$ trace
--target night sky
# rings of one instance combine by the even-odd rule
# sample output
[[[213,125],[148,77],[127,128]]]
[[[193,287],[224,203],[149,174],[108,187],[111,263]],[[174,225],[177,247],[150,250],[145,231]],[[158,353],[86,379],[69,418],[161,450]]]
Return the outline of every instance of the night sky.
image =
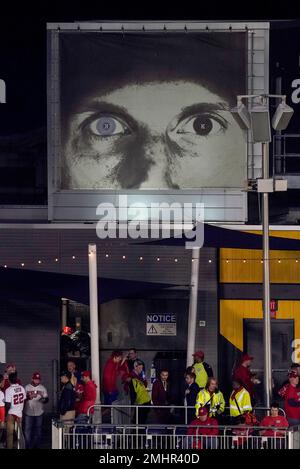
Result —
[[[84,10],[80,1],[68,1],[63,2],[45,1],[39,6],[26,2],[18,4],[6,5],[6,11],[0,16],[0,78],[5,80],[7,89],[7,105],[0,104],[0,136],[16,134],[33,130],[46,126],[46,21],[103,20],[160,20],[167,19],[196,20],[241,19],[256,20],[297,18],[297,14],[293,7],[274,7],[274,2],[264,2],[263,10],[258,2],[251,2],[253,9],[243,12],[227,3],[222,4],[218,3],[218,8],[213,8],[201,2],[201,6],[191,6],[183,11],[182,5],[170,3],[158,8],[159,2],[147,2],[141,10],[141,2],[110,2],[106,5],[102,2],[84,2]],[[300,78],[300,69],[297,58],[300,54],[300,20],[296,23],[273,23],[274,28],[271,38],[271,50],[270,65],[274,77],[278,70],[275,66],[276,62],[280,63],[281,70],[286,76],[287,88],[291,78]]]

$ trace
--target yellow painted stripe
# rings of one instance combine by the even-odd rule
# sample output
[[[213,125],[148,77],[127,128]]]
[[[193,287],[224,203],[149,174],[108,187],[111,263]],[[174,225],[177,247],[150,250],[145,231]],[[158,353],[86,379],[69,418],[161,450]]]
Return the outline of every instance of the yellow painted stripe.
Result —
[[[249,319],[254,318],[263,319],[262,300],[220,300],[220,334],[224,337],[237,348],[242,351],[244,346],[243,337],[243,319]],[[300,339],[300,301],[278,300],[278,306],[277,319],[290,319],[294,320],[294,339]]]
[[[220,251],[220,258],[219,281],[222,283],[262,283],[263,279],[262,254],[262,250],[250,250],[230,248],[222,248]],[[270,253],[270,279],[271,283],[281,283],[296,284],[300,283],[300,251],[276,251],[272,250]]]

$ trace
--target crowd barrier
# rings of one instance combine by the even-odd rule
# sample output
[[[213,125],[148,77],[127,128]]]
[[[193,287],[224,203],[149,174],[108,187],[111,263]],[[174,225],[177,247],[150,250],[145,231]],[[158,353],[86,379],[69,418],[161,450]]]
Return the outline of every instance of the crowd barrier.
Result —
[[[87,423],[79,423],[75,421],[66,421],[52,420],[52,448],[59,449],[107,449],[130,450],[134,449],[151,450],[164,450],[237,449],[300,449],[300,427],[294,427],[287,429],[274,429],[274,434],[265,437],[263,433],[268,428],[257,426],[248,427],[244,424],[234,425],[220,425],[216,427],[210,426],[209,429],[216,429],[216,435],[202,435],[202,430],[207,429],[206,425],[194,427],[191,435],[191,425],[185,424],[140,424],[140,417],[146,406],[134,406],[117,404],[110,406],[99,405],[93,406],[93,414],[89,408],[89,417]],[[177,414],[186,419],[189,411],[194,409],[181,406],[168,407],[164,406],[149,406],[149,411],[157,412],[166,411]],[[257,408],[254,413],[261,418],[267,414],[268,408]],[[120,419],[126,420],[123,424],[118,423]],[[284,415],[282,408],[280,412]]]

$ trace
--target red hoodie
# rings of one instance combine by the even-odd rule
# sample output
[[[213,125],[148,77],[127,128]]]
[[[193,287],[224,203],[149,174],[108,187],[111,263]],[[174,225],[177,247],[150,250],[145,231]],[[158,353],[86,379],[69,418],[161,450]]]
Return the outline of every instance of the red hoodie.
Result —
[[[103,374],[103,390],[105,393],[109,393],[116,392],[117,390],[117,378],[120,371],[120,364],[114,362],[112,357],[107,360],[107,361],[104,367]]]
[[[239,380],[249,393],[251,397],[254,397],[254,385],[251,379],[252,376],[250,370],[242,365],[241,365],[235,369],[233,373],[233,378]]]
[[[79,413],[77,414],[87,414],[87,412],[90,406],[94,405],[96,400],[96,390],[97,386],[94,382],[94,381],[90,380],[85,384],[81,401],[79,403],[77,412]],[[91,414],[94,413],[94,408],[91,409]]]
[[[285,407],[286,417],[289,419],[295,419],[300,420],[300,392],[299,388],[295,387],[290,384],[287,387],[285,397]]]
[[[215,419],[211,417],[206,417],[208,418],[204,421],[199,420],[201,419],[196,419],[192,421],[190,425],[191,425],[188,429],[188,435],[215,435],[215,436],[219,434],[219,432],[218,428],[211,428],[212,426],[214,427],[218,427],[218,421]],[[205,427],[206,428],[201,428],[201,427]]]

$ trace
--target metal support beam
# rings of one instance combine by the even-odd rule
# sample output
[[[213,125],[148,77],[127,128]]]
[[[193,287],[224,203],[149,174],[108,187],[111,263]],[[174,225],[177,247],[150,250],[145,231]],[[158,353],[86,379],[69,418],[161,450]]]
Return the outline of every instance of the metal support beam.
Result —
[[[61,301],[62,301],[61,310],[61,330],[63,330],[68,324],[67,325],[68,319],[68,311],[69,303],[68,299],[64,298],[62,298]]]
[[[187,350],[187,366],[192,365],[193,361],[193,354],[195,351],[195,347],[197,314],[198,296],[199,270],[200,252],[200,248],[192,248],[191,272],[190,295],[189,308],[188,327]]]
[[[97,386],[96,403],[100,403],[100,376],[99,353],[99,329],[98,306],[97,272],[97,250],[95,244],[88,244],[89,268],[89,282],[90,304],[90,324],[91,346],[91,368],[92,378]]]
[[[264,324],[263,331],[264,353],[264,403],[266,407],[270,407],[272,392],[272,357],[271,330],[270,307],[270,273],[269,250],[269,205],[268,192],[264,192],[262,195],[263,198],[262,203],[263,221],[262,219],[263,235],[263,318]],[[262,143],[263,165],[263,178],[267,179],[269,176],[269,143]]]

